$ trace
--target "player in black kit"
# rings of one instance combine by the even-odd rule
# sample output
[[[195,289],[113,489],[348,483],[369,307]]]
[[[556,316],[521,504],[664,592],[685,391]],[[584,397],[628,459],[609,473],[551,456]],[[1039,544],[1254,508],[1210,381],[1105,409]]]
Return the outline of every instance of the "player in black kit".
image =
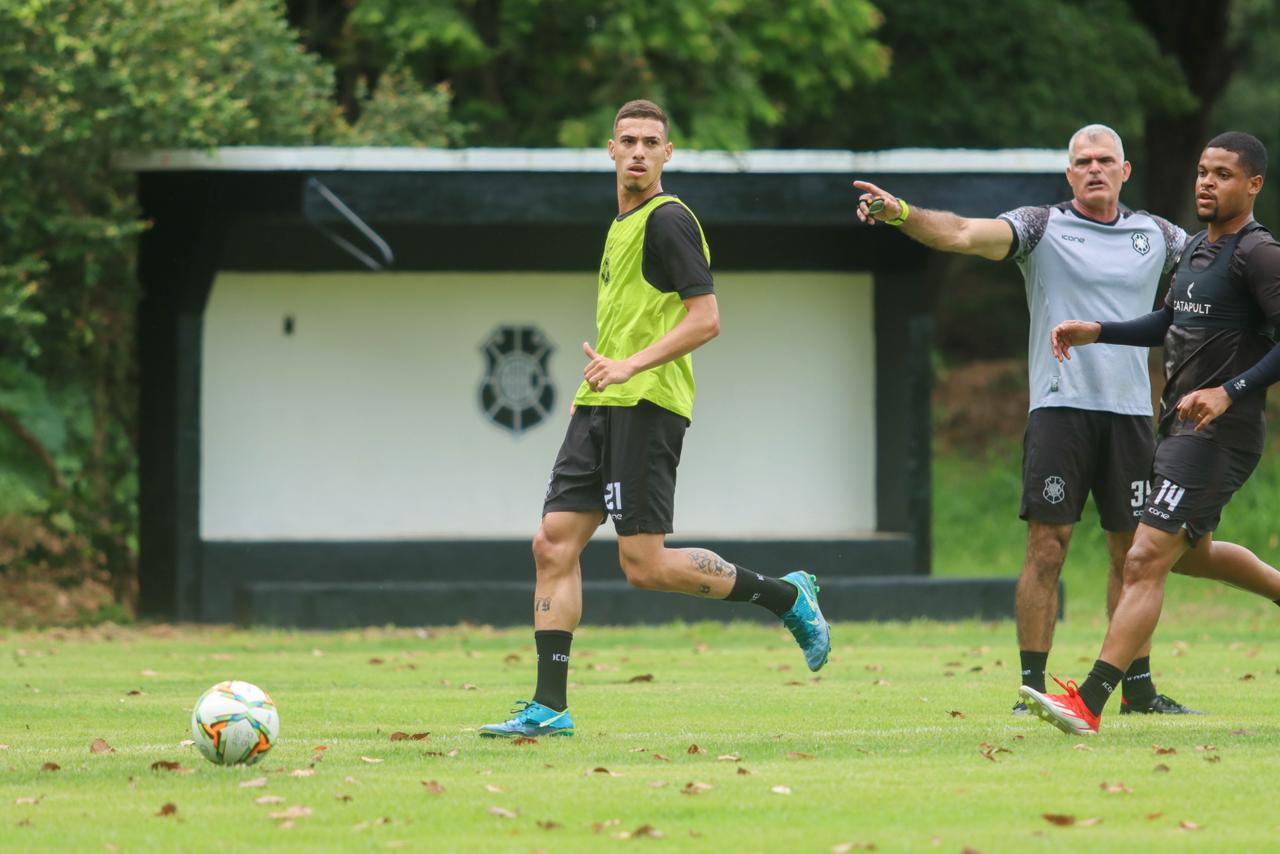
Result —
[[[1208,228],[1188,241],[1162,309],[1132,321],[1106,323],[1072,320],[1061,323],[1051,332],[1051,346],[1058,360],[1070,359],[1070,347],[1096,343],[1164,347],[1166,377],[1150,495],[1124,567],[1123,588],[1099,656],[1083,685],[1059,682],[1066,694],[1046,694],[1024,686],[1020,691],[1031,710],[1066,733],[1096,734],[1104,705],[1141,646],[1150,639],[1160,616],[1165,582],[1169,571],[1217,579],[1280,603],[1280,573],[1244,547],[1212,539],[1223,508],[1258,465],[1265,442],[1265,389],[1280,379],[1280,349],[1271,337],[1280,324],[1280,244],[1253,217],[1254,201],[1263,184],[1267,157],[1263,143],[1247,133],[1229,132],[1210,140],[1200,158],[1195,185],[1197,216]]]

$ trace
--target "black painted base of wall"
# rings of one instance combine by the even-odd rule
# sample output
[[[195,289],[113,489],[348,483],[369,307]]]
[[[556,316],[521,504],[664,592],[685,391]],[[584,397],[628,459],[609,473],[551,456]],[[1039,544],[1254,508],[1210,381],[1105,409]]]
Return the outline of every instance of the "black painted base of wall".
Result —
[[[517,594],[519,617],[509,622],[527,622],[534,570],[530,540],[499,541],[302,542],[202,542],[201,572],[198,606],[176,616],[184,620],[226,622],[236,611],[236,592],[249,587],[276,585],[280,590],[345,589],[348,582],[363,581],[353,589],[396,590],[405,585],[444,585],[464,597],[477,597],[482,589],[531,591]],[[840,577],[909,576],[918,573],[914,544],[908,535],[886,533],[854,538],[819,540],[709,540],[686,542],[674,537],[668,542],[673,548],[694,545],[706,548],[741,566],[778,576],[799,568],[816,574],[823,584]],[[582,573],[588,585],[615,583],[627,588],[619,566],[616,542],[602,539],[589,542],[581,557]],[[484,597],[468,615],[448,616],[449,605],[431,620],[410,619],[407,624],[453,623],[464,618],[481,622],[501,622],[507,618],[489,614],[489,608],[503,608]],[[357,624],[400,622],[400,611],[394,619],[381,614],[371,605],[370,618]]]
[[[241,587],[236,594],[236,620],[243,625],[313,628],[340,628],[389,624],[405,626],[450,625],[465,621],[509,626],[530,625],[532,617],[533,582],[528,581],[347,582],[255,582]],[[1015,578],[939,578],[912,576],[866,577],[820,577],[820,603],[827,618],[833,621],[897,620],[920,618],[951,620],[971,618],[998,619],[1013,617]],[[773,616],[760,607],[634,589],[624,581],[584,581],[584,622],[600,625],[739,619],[774,621]]]

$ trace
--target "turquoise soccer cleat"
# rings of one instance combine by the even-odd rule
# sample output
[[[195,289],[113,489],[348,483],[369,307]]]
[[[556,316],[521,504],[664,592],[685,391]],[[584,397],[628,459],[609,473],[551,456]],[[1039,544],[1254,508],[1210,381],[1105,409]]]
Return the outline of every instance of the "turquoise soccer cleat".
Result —
[[[539,703],[531,701],[517,701],[516,707],[512,711],[514,717],[502,723],[485,725],[480,728],[479,733],[481,737],[500,738],[555,736],[574,736],[574,725],[568,710],[557,712]]]
[[[821,669],[827,661],[830,648],[830,628],[819,607],[817,600],[819,589],[813,574],[797,571],[783,576],[782,580],[796,586],[798,593],[795,604],[782,618],[785,626],[790,630],[803,652],[809,669],[815,671]]]

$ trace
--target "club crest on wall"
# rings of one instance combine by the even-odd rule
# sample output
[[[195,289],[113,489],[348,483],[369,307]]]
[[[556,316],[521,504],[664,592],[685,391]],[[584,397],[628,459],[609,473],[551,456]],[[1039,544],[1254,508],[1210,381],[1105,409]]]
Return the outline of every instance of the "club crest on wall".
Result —
[[[541,330],[533,326],[501,326],[490,335],[481,348],[486,360],[486,372],[480,387],[480,407],[486,418],[515,434],[519,434],[544,421],[554,405],[555,391],[549,375],[547,362],[554,348]]]

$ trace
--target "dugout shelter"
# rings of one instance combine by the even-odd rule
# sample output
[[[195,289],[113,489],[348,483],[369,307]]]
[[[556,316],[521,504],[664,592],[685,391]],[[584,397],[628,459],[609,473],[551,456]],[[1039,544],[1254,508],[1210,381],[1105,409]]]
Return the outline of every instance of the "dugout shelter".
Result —
[[[596,273],[606,231],[616,210],[612,164],[603,150],[228,148],[124,156],[119,166],[136,172],[143,214],[154,224],[141,239],[141,591],[143,612],[179,620],[327,627],[371,624],[528,623],[533,582],[530,548],[548,475],[584,365],[580,342],[593,340]],[[999,617],[1012,614],[1014,578],[935,578],[931,541],[929,252],[889,228],[858,225],[850,179],[865,176],[919,204],[979,216],[1067,197],[1061,151],[680,152],[667,167],[663,186],[687,202],[707,232],[721,313],[723,335],[693,355],[699,391],[679,473],[674,544],[706,545],[737,563],[779,575],[801,566],[818,574],[830,619]],[[632,590],[619,571],[611,526],[603,526],[583,556],[585,620],[598,623],[755,616],[696,599]]]

